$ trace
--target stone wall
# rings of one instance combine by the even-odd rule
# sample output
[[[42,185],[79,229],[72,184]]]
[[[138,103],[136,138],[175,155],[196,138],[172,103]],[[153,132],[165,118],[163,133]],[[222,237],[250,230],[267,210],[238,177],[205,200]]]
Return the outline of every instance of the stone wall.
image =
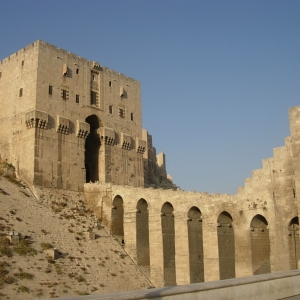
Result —
[[[151,279],[157,286],[184,284],[261,274],[298,268],[298,263],[300,256],[299,227],[297,198],[298,178],[299,135],[300,129],[300,106],[290,109],[291,135],[285,139],[285,145],[274,149],[274,157],[262,160],[262,168],[253,171],[252,177],[245,180],[245,186],[239,189],[237,195],[224,195],[168,190],[157,188],[138,188],[113,185],[85,184],[85,193],[88,205],[95,208],[104,225],[111,229],[112,203],[116,197],[123,200],[122,212],[123,223],[118,223],[125,235],[120,238],[124,239],[126,250],[139,264],[141,253],[149,253],[149,260]],[[144,209],[144,223],[141,222],[139,205],[142,201]],[[149,240],[149,247],[145,250],[145,241],[139,241],[143,233],[143,239]],[[148,234],[144,232],[146,227]]]
[[[136,186],[144,186],[144,171],[145,159],[144,154],[146,150],[155,153],[155,149],[143,138],[140,91],[140,83],[136,80],[102,66],[97,62],[88,60],[42,41],[37,41],[0,62],[0,99],[1,103],[0,126],[2,134],[0,138],[0,151],[2,158],[15,165],[20,174],[30,183],[41,186],[69,190],[82,191],[84,182],[97,182]],[[150,170],[156,177],[155,171]],[[156,168],[156,160],[153,167]]]
[[[196,277],[200,281],[208,281],[231,277],[238,277],[263,273],[267,270],[264,266],[266,259],[270,261],[269,265],[272,272],[279,270],[290,270],[288,244],[288,225],[291,219],[284,218],[285,222],[278,226],[273,216],[273,201],[266,204],[267,210],[259,207],[249,209],[247,199],[245,203],[238,195],[219,195],[178,191],[169,191],[150,188],[146,189],[120,186],[112,186],[97,184],[85,184],[85,192],[88,204],[93,203],[92,207],[98,206],[98,216],[109,229],[111,225],[110,218],[112,211],[112,202],[115,197],[123,199],[124,222],[118,225],[123,226],[125,246],[129,254],[139,260],[138,254],[141,250],[137,249],[139,233],[137,205],[142,198],[148,207],[148,226],[151,278],[157,286],[192,283]],[[201,222],[202,230],[202,249],[192,248],[189,239],[193,237],[189,231],[191,219],[189,214],[191,207],[202,213],[196,222]],[[264,247],[262,242],[265,238],[253,240],[252,236],[255,225],[250,223],[256,216],[263,216],[268,222],[268,228],[265,232],[259,231],[262,235],[269,232],[269,242]],[[194,259],[189,257],[196,254],[201,256],[198,270],[192,270]],[[232,236],[232,246],[228,246],[223,257],[227,259],[219,260],[224,245],[228,244],[227,236]],[[167,277],[165,271],[169,268],[173,268],[176,278],[175,283]],[[231,224],[221,221],[219,217],[224,211],[226,216],[230,216],[232,220]],[[263,251],[268,249],[265,260],[255,262],[253,255],[258,258]],[[175,225],[170,226],[172,220],[165,221],[172,217]],[[296,212],[291,210],[290,215],[294,216]],[[262,230],[264,226],[259,226],[257,230]],[[166,204],[169,208],[164,212]],[[229,254],[234,260],[228,259]],[[163,242],[167,237],[168,243]],[[164,226],[166,221],[170,225]],[[221,236],[220,229],[225,236]],[[173,240],[175,246],[172,251]],[[228,269],[223,275],[222,271]],[[170,231],[164,231],[166,227]],[[231,234],[225,231],[231,230]],[[257,247],[262,248],[256,251]],[[226,264],[231,265],[230,269]],[[283,239],[278,239],[282,235]],[[199,267],[203,263],[203,268]],[[204,271],[204,276],[200,274]]]
[[[249,277],[216,281],[205,283],[201,283],[190,285],[186,285],[168,288],[159,288],[127,292],[112,293],[108,293],[86,296],[81,296],[80,300],[98,300],[105,299],[124,300],[143,299],[188,300],[200,299],[205,300],[217,299],[224,300],[238,300],[243,299],[252,300],[261,299],[259,300],[293,299],[299,299],[300,291],[299,281],[300,277],[300,270],[294,270],[292,271],[288,271]],[[63,300],[72,300],[70,299],[79,300],[80,297],[64,297],[56,299]]]

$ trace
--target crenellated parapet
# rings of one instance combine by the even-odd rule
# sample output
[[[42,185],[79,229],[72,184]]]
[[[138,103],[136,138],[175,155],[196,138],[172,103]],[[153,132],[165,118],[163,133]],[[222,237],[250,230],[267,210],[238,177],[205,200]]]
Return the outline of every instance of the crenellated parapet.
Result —
[[[37,128],[46,129],[48,122],[48,113],[42,111],[34,110],[25,114],[25,121],[27,129],[33,128]]]

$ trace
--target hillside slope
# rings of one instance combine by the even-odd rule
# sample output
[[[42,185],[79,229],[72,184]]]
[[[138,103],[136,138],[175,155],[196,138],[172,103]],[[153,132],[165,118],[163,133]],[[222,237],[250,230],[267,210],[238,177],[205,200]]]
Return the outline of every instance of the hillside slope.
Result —
[[[92,213],[85,209],[84,203],[79,204],[52,201],[50,207],[38,201],[23,184],[14,179],[11,166],[7,165],[1,169],[0,184],[0,299],[38,299],[62,296],[96,294],[105,292],[135,290],[146,288],[151,284],[126,254],[120,244],[101,226],[95,227],[96,220]],[[20,243],[15,245],[9,244],[6,237],[11,232],[19,233],[22,238]],[[49,257],[43,249],[55,247],[59,252],[59,258],[54,260]],[[90,229],[96,234],[96,239],[90,239],[85,236]]]

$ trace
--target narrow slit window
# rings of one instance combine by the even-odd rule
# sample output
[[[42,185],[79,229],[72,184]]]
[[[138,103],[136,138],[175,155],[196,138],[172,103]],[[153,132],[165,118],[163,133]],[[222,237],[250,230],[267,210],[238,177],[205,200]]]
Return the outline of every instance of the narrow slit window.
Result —
[[[134,119],[134,115],[135,114],[131,113],[131,121],[135,120]]]
[[[119,108],[119,115],[121,118],[125,118],[125,109]]]
[[[113,82],[109,81],[109,87],[112,87],[112,83]]]
[[[91,91],[91,95],[90,102],[91,105],[97,105],[97,92]]]
[[[24,66],[24,60],[22,60],[21,65]]]
[[[67,98],[67,92],[64,88],[62,91],[62,97],[65,101]]]
[[[49,91],[48,89],[49,95],[52,95],[53,91],[53,86],[49,85]]]
[[[76,74],[79,74],[79,69],[77,67],[76,72]]]
[[[19,93],[19,97],[22,97],[23,95],[23,88],[20,88]]]
[[[113,112],[113,108],[110,104],[109,109],[109,113],[112,114]]]
[[[79,103],[79,95],[76,94],[76,103]]]

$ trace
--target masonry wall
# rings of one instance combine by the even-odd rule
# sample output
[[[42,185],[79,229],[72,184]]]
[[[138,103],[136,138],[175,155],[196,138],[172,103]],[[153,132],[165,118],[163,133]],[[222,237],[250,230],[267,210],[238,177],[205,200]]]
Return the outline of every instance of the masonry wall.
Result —
[[[19,168],[20,172],[27,176],[27,180],[36,185],[82,191],[84,182],[88,181],[111,182],[115,184],[120,184],[136,186],[144,186],[144,165],[143,154],[146,149],[146,142],[142,137],[142,124],[140,90],[140,83],[136,80],[102,66],[95,61],[91,61],[41,41],[36,42],[3,60],[0,65],[0,99],[2,108],[0,118],[0,123],[2,134],[0,142],[1,156]]]
[[[109,228],[111,215],[111,203],[116,196],[123,198],[124,221],[122,225],[124,233],[125,248],[132,257],[136,257],[138,263],[139,244],[136,229],[138,220],[136,216],[137,204],[142,199],[146,202],[148,210],[150,269],[151,279],[157,287],[172,284],[188,284],[194,282],[209,281],[233,277],[241,277],[272,272],[294,269],[298,263],[299,253],[299,225],[297,199],[298,175],[299,133],[300,107],[290,109],[291,137],[285,138],[285,145],[274,149],[274,157],[262,160],[262,168],[253,171],[252,177],[245,180],[245,186],[239,189],[237,195],[224,195],[167,190],[152,188],[136,188],[112,185],[90,184],[85,184],[85,192],[88,204],[98,208],[97,213],[102,219],[104,224]],[[172,243],[164,244],[165,238],[172,239],[171,233],[165,231],[163,218],[169,217],[165,209],[166,204],[171,207],[174,223],[174,232],[175,254],[171,250]],[[174,279],[169,280],[168,271],[172,255],[175,255]],[[202,239],[203,251],[198,244],[198,249],[193,243]],[[191,233],[191,226],[197,226],[199,233]],[[191,266],[191,261],[198,265],[198,269]],[[201,226],[191,224],[196,221],[201,222]],[[200,257],[198,262],[194,253]],[[197,215],[197,219],[193,220],[193,215]]]
[[[272,215],[272,205],[268,206],[268,214],[259,206],[252,210],[247,207],[248,200],[245,204],[237,196],[223,195],[212,195],[179,191],[167,191],[151,189],[143,189],[115,186],[108,187],[95,184],[86,184],[85,187],[88,204],[91,195],[99,194],[98,202],[105,212],[101,215],[104,223],[109,225],[109,213],[111,207],[106,198],[103,202],[100,195],[110,190],[112,199],[117,195],[122,197],[124,201],[124,238],[126,248],[133,258],[137,256],[136,242],[136,219],[135,215],[137,202],[141,199],[145,199],[148,203],[149,223],[150,256],[151,278],[157,286],[165,286],[163,248],[163,234],[161,224],[161,209],[165,202],[171,203],[174,208],[175,244],[176,284],[190,284],[189,257],[189,248],[187,218],[187,214],[191,207],[198,207],[202,213],[204,280],[208,281],[220,279],[218,240],[218,216],[223,210],[232,215],[235,246],[235,267],[236,277],[252,275],[253,271],[252,267],[250,225],[252,218],[259,213],[267,218]],[[289,269],[289,252],[283,251],[282,240],[278,239],[279,234],[271,219],[269,223],[270,228],[271,266],[271,272],[281,269]],[[288,237],[288,230],[283,226],[282,231]]]
[[[35,130],[27,130],[25,114],[35,109],[36,103],[37,71],[37,65],[38,49],[37,44],[34,43],[4,59],[0,63],[0,126],[1,130],[0,141],[0,153],[1,157],[14,165],[19,173],[28,181],[33,182],[34,172],[34,163],[33,156],[35,144]]]

